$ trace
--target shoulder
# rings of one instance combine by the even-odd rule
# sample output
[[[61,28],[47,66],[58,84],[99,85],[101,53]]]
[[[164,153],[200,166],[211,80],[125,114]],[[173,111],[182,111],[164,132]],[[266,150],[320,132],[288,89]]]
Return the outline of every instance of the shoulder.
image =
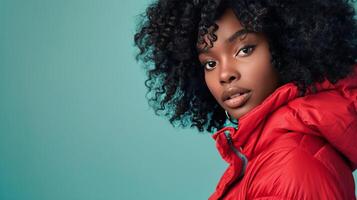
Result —
[[[299,145],[299,136],[281,140],[287,145],[272,145],[270,149],[258,156],[252,165],[253,166],[254,179],[251,180],[250,195],[253,199],[259,197],[264,197],[275,196],[283,198],[292,199],[344,199],[343,190],[342,186],[338,185],[336,178],[332,172],[319,160],[313,156],[324,146],[316,147],[314,151],[306,149]]]
[[[316,135],[323,138],[347,158],[350,166],[353,170],[357,168],[357,140],[355,139],[357,136],[357,91],[351,92],[353,90],[346,90],[344,95],[340,94],[343,92],[336,90],[330,90],[296,99],[288,104],[293,113],[286,118],[293,122],[298,123],[300,127],[306,129],[302,132],[306,134]],[[293,123],[289,123],[293,127],[294,127]]]

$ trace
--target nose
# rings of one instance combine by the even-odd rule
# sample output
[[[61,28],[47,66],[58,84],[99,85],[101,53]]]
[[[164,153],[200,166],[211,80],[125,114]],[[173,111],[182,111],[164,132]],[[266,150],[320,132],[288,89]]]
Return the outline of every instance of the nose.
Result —
[[[241,76],[238,70],[233,63],[228,63],[224,65],[222,65],[220,73],[220,83],[223,84],[228,84],[239,79],[240,79]]]

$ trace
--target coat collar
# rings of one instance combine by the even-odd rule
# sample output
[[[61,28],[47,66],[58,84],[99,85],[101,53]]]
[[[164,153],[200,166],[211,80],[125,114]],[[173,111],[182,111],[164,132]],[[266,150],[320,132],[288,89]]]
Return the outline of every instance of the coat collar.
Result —
[[[278,88],[261,103],[261,104],[254,108],[245,115],[238,120],[238,125],[235,126],[234,129],[230,129],[232,139],[234,146],[239,147],[244,147],[252,133],[263,123],[269,115],[282,106],[295,99],[300,98],[298,88],[294,83],[288,83],[283,85]],[[325,78],[322,82],[317,82],[313,84],[315,88],[317,93],[326,91],[331,90],[337,90],[341,91],[341,95],[345,96],[347,98],[354,99],[353,95],[355,95],[351,93],[351,88],[357,88],[357,63],[354,67],[354,72],[348,77],[337,82],[338,83],[333,84]],[[312,86],[307,88],[304,97],[313,93]],[[213,134],[213,139],[218,138],[214,135],[221,133],[224,128]]]
[[[298,89],[296,85],[292,83],[288,83],[278,88],[259,105],[239,119],[238,126],[236,127],[225,127],[213,134],[213,137],[216,142],[217,148],[222,157],[229,165],[229,166],[221,178],[216,188],[216,190],[209,199],[212,200],[219,199],[227,190],[231,183],[232,183],[244,173],[245,165],[246,165],[245,160],[240,155],[246,156],[248,159],[248,163],[253,149],[243,149],[252,135],[260,130],[264,124],[263,122],[268,118],[268,116],[281,107],[293,100],[299,98],[298,93]],[[355,65],[354,71],[354,75],[348,77],[339,81],[335,84],[330,83],[327,79],[320,83],[314,83],[317,93],[329,90],[338,90],[343,97],[351,100],[354,104],[355,113],[357,110],[357,105],[356,100],[357,94],[356,90],[357,86],[357,65]],[[308,87],[304,97],[312,93],[312,87]],[[228,132],[229,137],[226,136]]]
[[[277,89],[260,104],[238,120],[238,125],[239,126],[235,127],[236,131],[232,133],[232,139],[235,145],[240,147],[245,145],[250,135],[253,131],[257,127],[265,120],[267,116],[283,105],[294,99],[298,97],[298,89],[293,83],[289,83],[282,86]]]
[[[229,165],[219,182],[214,193],[210,196],[209,200],[216,200],[221,198],[228,189],[228,188],[235,180],[240,178],[244,175],[246,166],[250,155],[245,151],[242,152],[242,148],[249,138],[256,127],[258,127],[265,119],[265,117],[284,104],[297,97],[298,91],[296,85],[289,83],[280,87],[267,98],[261,104],[239,119],[238,127],[226,127],[221,129],[215,133],[212,136],[216,142],[216,146],[221,156]]]

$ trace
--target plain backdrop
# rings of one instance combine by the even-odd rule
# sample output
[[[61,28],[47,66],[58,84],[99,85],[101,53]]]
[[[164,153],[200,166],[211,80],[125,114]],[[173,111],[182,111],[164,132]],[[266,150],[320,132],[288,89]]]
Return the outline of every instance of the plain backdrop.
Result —
[[[47,0],[0,0],[0,200],[112,200],[151,199],[156,200],[207,199],[214,190],[221,175],[227,166],[218,153],[210,133],[199,133],[193,129],[173,128],[165,118],[155,116],[145,98],[145,71],[134,59],[136,51],[133,45],[133,37],[138,14],[142,13],[149,1],[145,0],[126,1],[122,0],[63,0],[59,1]]]

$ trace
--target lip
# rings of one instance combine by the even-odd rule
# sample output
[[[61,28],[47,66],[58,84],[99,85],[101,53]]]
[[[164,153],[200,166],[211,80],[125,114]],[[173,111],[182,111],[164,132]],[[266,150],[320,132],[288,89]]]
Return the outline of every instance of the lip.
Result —
[[[223,102],[230,99],[231,97],[240,93],[247,93],[251,91],[245,88],[237,87],[231,87],[229,88],[222,93],[222,100]]]
[[[236,96],[232,98],[225,100],[224,103],[226,105],[230,108],[237,108],[243,106],[249,99],[251,95],[251,94],[250,90],[249,92],[246,92],[238,96]]]
[[[247,102],[251,95],[251,91],[245,88],[238,87],[234,86],[232,86],[223,92],[222,96],[222,100],[225,105],[230,108],[237,108],[242,106]]]

